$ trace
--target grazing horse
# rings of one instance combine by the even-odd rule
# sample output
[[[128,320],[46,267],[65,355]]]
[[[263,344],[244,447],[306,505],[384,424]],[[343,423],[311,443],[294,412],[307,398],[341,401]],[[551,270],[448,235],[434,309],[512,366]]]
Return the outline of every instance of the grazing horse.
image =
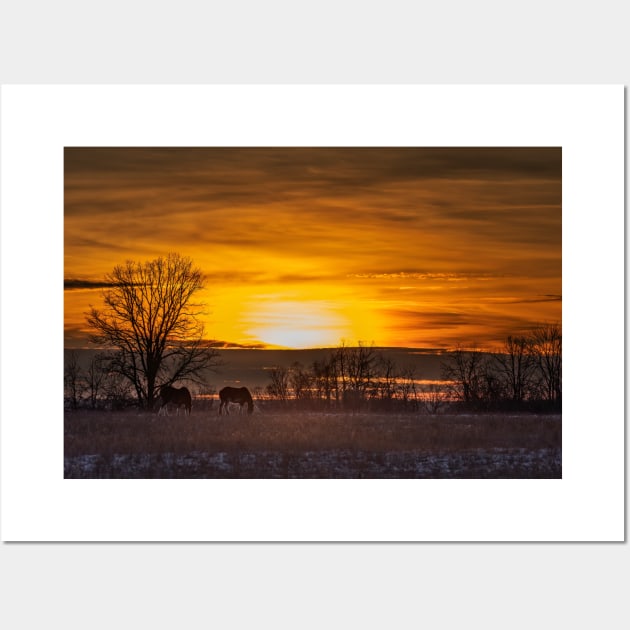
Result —
[[[253,413],[253,402],[252,397],[249,391],[246,387],[237,388],[229,387],[224,387],[219,393],[220,401],[219,416],[224,408],[227,415],[229,416],[228,403],[239,403],[241,411],[246,402],[248,406],[248,414]]]
[[[179,413],[179,406],[184,405],[189,416],[190,414],[192,401],[190,392],[186,387],[178,388],[166,385],[162,385],[160,388],[160,406],[158,410],[159,414],[164,407],[166,413],[167,411],[166,405],[173,402]]]

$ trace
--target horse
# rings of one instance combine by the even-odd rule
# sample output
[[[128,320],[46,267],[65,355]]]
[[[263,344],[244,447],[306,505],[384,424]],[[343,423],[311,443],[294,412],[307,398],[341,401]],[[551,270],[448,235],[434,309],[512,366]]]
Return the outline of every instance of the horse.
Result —
[[[164,407],[166,414],[167,412],[166,404],[172,403],[176,406],[179,414],[179,406],[184,405],[189,416],[191,412],[192,400],[189,390],[185,387],[177,388],[167,385],[162,385],[160,388],[160,406],[158,410],[158,415]]]
[[[245,387],[238,388],[226,387],[219,392],[220,401],[219,414],[220,416],[223,408],[228,416],[229,414],[228,403],[236,403],[240,405],[241,412],[243,407],[247,402],[248,408],[248,414],[252,414],[253,410],[253,400],[249,390]]]

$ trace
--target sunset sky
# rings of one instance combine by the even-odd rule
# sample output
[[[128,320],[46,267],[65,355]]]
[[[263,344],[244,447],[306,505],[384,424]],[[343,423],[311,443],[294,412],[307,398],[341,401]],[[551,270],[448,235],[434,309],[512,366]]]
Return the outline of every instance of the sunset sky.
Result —
[[[541,322],[561,322],[561,253],[562,151],[555,148],[65,148],[65,346],[87,347],[86,310],[102,305],[102,280],[115,266],[128,260],[145,261],[173,252],[191,257],[206,277],[206,288],[200,298],[207,304],[206,337],[231,345],[303,347],[324,347],[361,341],[379,346],[449,348],[458,343],[492,349],[507,337]]]

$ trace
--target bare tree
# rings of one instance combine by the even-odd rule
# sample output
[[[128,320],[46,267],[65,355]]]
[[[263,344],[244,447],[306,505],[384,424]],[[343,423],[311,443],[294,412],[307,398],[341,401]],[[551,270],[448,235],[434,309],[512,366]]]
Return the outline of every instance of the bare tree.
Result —
[[[424,389],[422,396],[423,405],[427,412],[433,415],[438,413],[440,409],[446,404],[445,395],[444,391],[442,390],[440,386],[434,383],[429,383]]]
[[[378,369],[379,375],[376,390],[378,396],[383,403],[387,406],[391,406],[392,402],[396,395],[398,382],[400,381],[400,375],[396,363],[390,358],[379,354],[378,361]]]
[[[502,349],[493,356],[497,369],[498,375],[505,392],[505,396],[514,402],[519,403],[525,400],[531,392],[536,367],[533,356],[531,338],[523,336],[508,336]]]
[[[66,397],[69,401],[71,408],[76,410],[82,397],[84,384],[83,373],[78,361],[77,354],[73,349],[69,354],[64,371],[64,387]]]
[[[356,410],[362,407],[372,393],[376,384],[379,356],[373,346],[368,346],[360,341],[356,347],[347,346],[343,343],[333,351],[333,355],[336,366],[337,382],[337,397],[345,408]]]
[[[97,353],[91,360],[87,368],[85,378],[85,386],[91,406],[94,410],[97,406],[99,397],[102,392],[107,371],[107,367],[108,359],[106,354]]]
[[[344,393],[348,390],[355,392],[354,398],[358,400],[364,399],[369,389],[374,383],[379,356],[373,346],[368,346],[359,341],[358,346],[350,347],[343,344],[335,350],[335,354],[339,368],[339,373],[342,383],[342,390]]]
[[[294,399],[301,401],[306,401],[312,398],[313,375],[298,362],[294,362],[289,372],[289,383],[293,391]]]
[[[283,402],[287,401],[289,394],[289,372],[285,367],[279,366],[275,366],[270,369],[269,374],[271,382],[267,387],[267,391],[271,397]]]
[[[404,367],[401,373],[397,388],[402,404],[405,409],[410,408],[414,411],[418,411],[419,393],[416,383],[417,377],[415,367],[409,364],[408,366]]]
[[[332,397],[335,393],[335,400],[338,401],[338,386],[337,379],[336,362],[332,356],[324,360],[314,362],[312,367],[313,377],[313,383],[317,399],[325,401],[325,406],[330,407]]]
[[[559,324],[545,324],[537,327],[531,333],[532,352],[541,375],[544,398],[557,404],[561,402],[562,394],[562,331]]]
[[[127,406],[133,394],[131,382],[119,373],[109,369],[109,367],[104,365],[106,371],[103,386],[103,393],[109,409],[121,409]]]
[[[442,363],[442,377],[449,382],[448,389],[451,396],[468,404],[477,402],[482,399],[484,380],[483,376],[484,370],[483,361],[484,357],[482,352],[476,349],[467,350],[459,346],[454,351],[449,352],[447,360]]]
[[[95,330],[91,341],[117,350],[108,367],[130,382],[141,405],[152,409],[159,386],[181,380],[200,382],[204,371],[216,367],[218,353],[203,342],[203,327],[198,317],[202,314],[201,305],[192,302],[193,296],[203,288],[202,271],[194,267],[191,260],[176,253],[146,262],[129,261],[115,268],[105,279],[108,287],[103,293],[104,307],[100,310],[92,307],[87,317],[88,324]]]

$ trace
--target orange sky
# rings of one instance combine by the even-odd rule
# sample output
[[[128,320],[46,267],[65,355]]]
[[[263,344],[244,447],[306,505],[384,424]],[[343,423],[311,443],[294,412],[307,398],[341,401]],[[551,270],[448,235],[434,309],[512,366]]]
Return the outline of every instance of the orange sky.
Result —
[[[230,344],[318,347],[362,341],[380,346],[447,348],[459,343],[487,348],[500,344],[505,337],[541,322],[561,322],[561,148],[510,148],[213,148],[207,149],[69,148],[65,149],[65,327],[67,347],[87,346],[84,314],[91,305],[100,306],[103,276],[125,260],[148,260],[173,251],[190,257],[206,276],[207,336]]]

